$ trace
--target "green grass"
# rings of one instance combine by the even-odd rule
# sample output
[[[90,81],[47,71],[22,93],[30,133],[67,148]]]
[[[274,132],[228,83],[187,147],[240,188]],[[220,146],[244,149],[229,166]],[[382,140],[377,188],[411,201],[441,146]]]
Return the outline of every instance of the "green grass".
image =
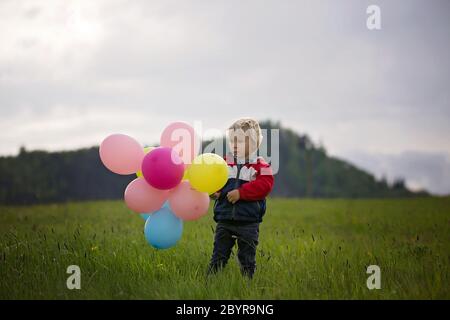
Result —
[[[261,227],[257,258],[257,271],[253,280],[249,281],[240,275],[235,254],[221,273],[206,281],[205,273],[212,250],[214,225],[211,212],[200,220],[185,223],[183,237],[175,247],[160,251],[148,246],[143,235],[144,219],[126,209],[122,201],[87,202],[19,207],[0,207],[0,299],[258,299],[450,299],[450,197],[394,200],[325,200],[269,199],[267,213]],[[372,263],[381,267],[381,290],[368,290],[366,286],[366,267]],[[81,290],[68,290],[66,286],[66,267],[73,264],[81,267]]]

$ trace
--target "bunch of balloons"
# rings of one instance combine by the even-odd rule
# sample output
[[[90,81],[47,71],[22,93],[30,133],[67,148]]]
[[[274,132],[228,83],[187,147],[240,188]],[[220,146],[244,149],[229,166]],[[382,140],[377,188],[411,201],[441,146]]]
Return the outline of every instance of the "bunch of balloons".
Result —
[[[139,213],[146,220],[144,230],[145,237],[152,246],[159,249],[165,249],[174,246],[181,237],[183,229],[183,221],[199,219],[208,212],[210,195],[220,189],[225,185],[228,175],[227,164],[223,158],[213,153],[198,154],[200,145],[198,137],[192,127],[184,122],[174,122],[165,128],[160,139],[160,146],[143,148],[137,141],[128,135],[120,134],[113,134],[104,139],[100,146],[99,152],[101,161],[112,172],[123,175],[135,174],[138,176],[127,187],[124,194],[125,204],[133,211]]]

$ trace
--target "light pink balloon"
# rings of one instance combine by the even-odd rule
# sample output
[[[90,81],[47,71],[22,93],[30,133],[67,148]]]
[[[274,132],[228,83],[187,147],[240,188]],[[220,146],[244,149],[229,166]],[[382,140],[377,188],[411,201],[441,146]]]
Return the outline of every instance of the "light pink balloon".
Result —
[[[169,147],[174,149],[178,154],[183,161],[186,166],[192,163],[192,160],[198,155],[200,147],[200,143],[199,138],[195,132],[194,128],[187,123],[183,122],[173,122],[164,129],[161,135],[160,142],[161,147]]]
[[[106,167],[112,172],[123,175],[134,174],[140,170],[142,161],[145,155],[143,148],[136,140],[129,136],[122,134],[113,134],[104,139],[99,148],[99,152],[101,160]]]
[[[209,203],[210,199],[207,193],[203,193],[193,189],[188,181],[182,181],[179,185],[170,192],[169,197],[169,205],[172,210],[176,216],[183,220],[194,220],[198,219],[208,213]]]
[[[130,209],[138,213],[150,213],[154,211],[159,210],[167,199],[169,194],[169,192],[165,190],[160,190],[153,187],[146,182],[144,178],[137,178],[130,183],[127,187],[125,191],[124,198],[127,205]]]

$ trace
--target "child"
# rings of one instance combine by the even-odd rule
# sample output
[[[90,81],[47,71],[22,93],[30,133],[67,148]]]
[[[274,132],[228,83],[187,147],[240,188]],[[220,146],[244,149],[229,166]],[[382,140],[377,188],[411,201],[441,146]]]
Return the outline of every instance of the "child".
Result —
[[[238,251],[237,255],[239,260],[241,273],[252,279],[256,266],[256,247],[258,243],[259,231],[259,225],[266,210],[266,203],[265,199],[272,189],[274,180],[270,167],[262,157],[257,157],[257,152],[262,140],[261,128],[256,120],[244,118],[236,121],[228,130],[228,138],[232,153],[232,157],[224,157],[228,164],[229,177],[226,185],[219,191],[215,193],[214,219],[217,223],[215,234],[213,254],[208,269],[208,274],[214,273],[225,266],[230,256],[233,247],[237,238]]]

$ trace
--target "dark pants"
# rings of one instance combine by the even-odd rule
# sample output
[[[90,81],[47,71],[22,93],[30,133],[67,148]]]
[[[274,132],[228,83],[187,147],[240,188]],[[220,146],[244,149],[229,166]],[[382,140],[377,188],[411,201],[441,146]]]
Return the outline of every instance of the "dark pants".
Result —
[[[242,274],[251,278],[252,278],[256,268],[256,248],[258,244],[259,228],[259,223],[232,224],[225,222],[218,222],[216,227],[215,234],[213,254],[208,269],[208,274],[214,273],[218,270],[224,267],[227,263],[236,240],[238,245],[238,251],[237,255],[240,263],[240,269]]]

